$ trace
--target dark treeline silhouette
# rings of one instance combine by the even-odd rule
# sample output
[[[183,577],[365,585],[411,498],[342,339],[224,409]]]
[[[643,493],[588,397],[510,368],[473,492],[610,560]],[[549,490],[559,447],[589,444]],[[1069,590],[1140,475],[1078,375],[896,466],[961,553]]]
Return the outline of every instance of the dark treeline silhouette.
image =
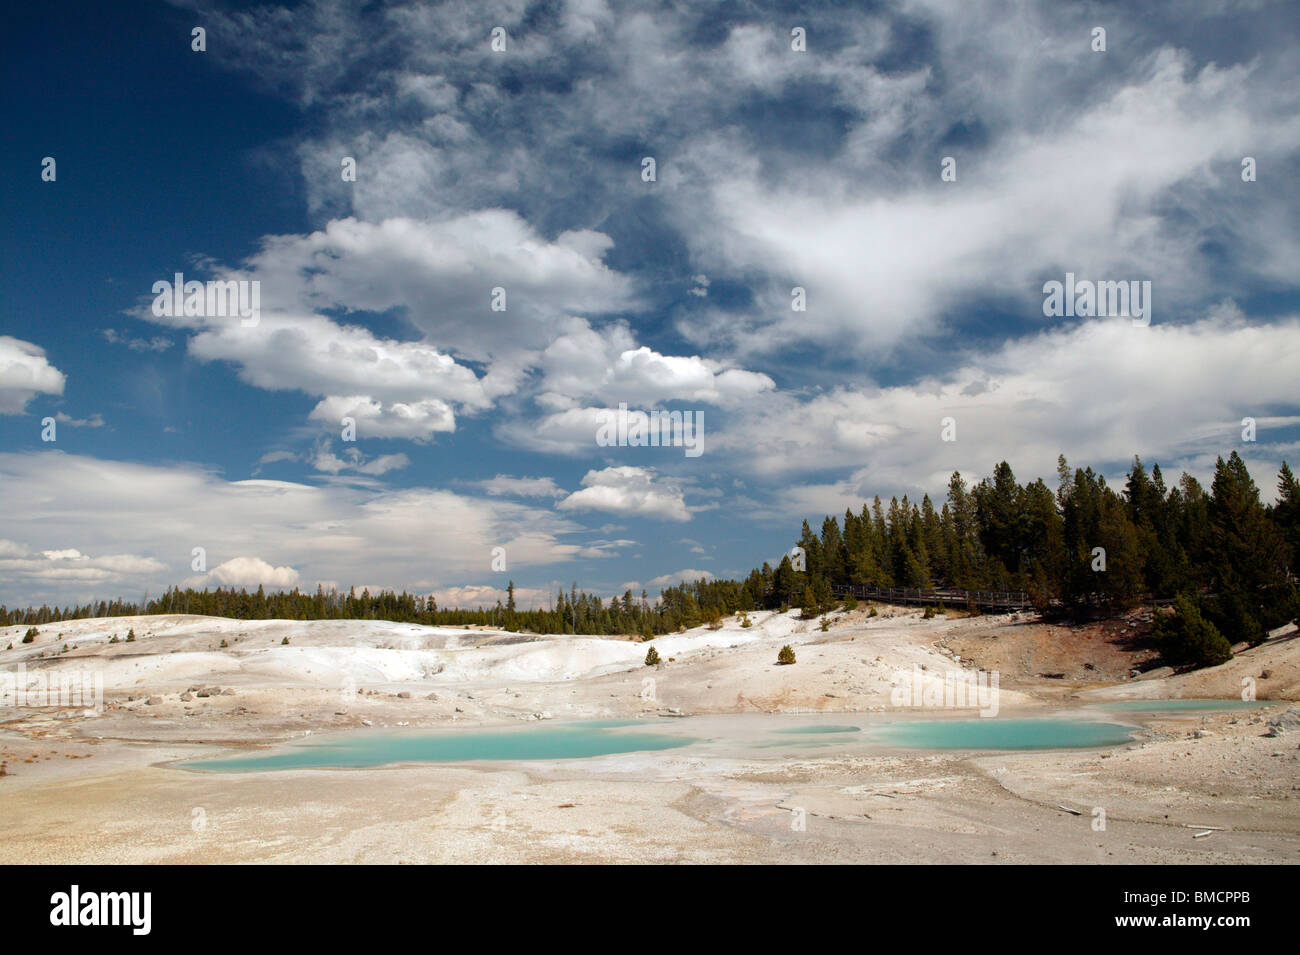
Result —
[[[1120,611],[1147,599],[1176,598],[1177,616],[1194,634],[1156,627],[1170,655],[1198,663],[1224,658],[1224,645],[1240,641],[1255,643],[1300,612],[1296,575],[1300,560],[1300,485],[1284,461],[1279,475],[1277,503],[1267,508],[1243,461],[1236,452],[1218,460],[1209,493],[1187,473],[1168,488],[1158,465],[1148,470],[1136,457],[1121,491],[1090,469],[1071,469],[1059,458],[1055,492],[1041,479],[1020,485],[1006,461],[973,487],[955,472],[939,509],[929,498],[880,500],[823,520],[819,534],[805,521],[795,552],[751,572],[745,580],[701,580],[664,589],[655,604],[628,591],[607,601],[573,587],[545,609],[517,610],[512,583],[505,604],[475,609],[440,609],[433,598],[403,593],[282,592],[174,589],[142,606],[115,601],[62,609],[0,610],[0,623],[38,625],[65,619],[136,614],[195,613],[246,619],[380,619],[436,625],[478,624],[543,633],[656,635],[716,621],[732,613],[800,605],[808,616],[834,606],[834,585],[1027,591],[1040,609],[1065,614]],[[1190,641],[1210,649],[1189,652]]]
[[[377,593],[318,589],[314,594],[296,590],[267,592],[260,585],[255,592],[232,588],[205,590],[171,588],[158,598],[141,603],[106,601],[61,609],[46,606],[10,611],[0,605],[0,624],[39,625],[72,619],[157,614],[196,614],[241,619],[371,619],[444,626],[482,625],[540,633],[609,634],[622,633],[654,635],[681,628],[675,616],[665,612],[664,605],[651,606],[644,591],[638,599],[630,591],[605,603],[599,596],[579,591],[575,583],[570,592],[559,591],[550,609],[519,610],[515,603],[513,581],[507,587],[507,601],[490,608],[467,609],[438,607],[434,597],[386,590]]]
[[[814,613],[833,605],[833,585],[1026,591],[1041,610],[1066,614],[1121,611],[1147,599],[1173,598],[1177,612],[1158,618],[1155,633],[1167,658],[1190,663],[1220,662],[1230,656],[1230,643],[1263,641],[1267,631],[1300,615],[1296,578],[1300,565],[1300,485],[1284,461],[1279,474],[1277,503],[1267,508],[1241,457],[1218,458],[1209,494],[1191,475],[1183,474],[1175,488],[1167,487],[1158,465],[1149,470],[1136,457],[1120,492],[1090,469],[1072,469],[1059,457],[1055,492],[1041,479],[1020,485],[1006,461],[973,487],[954,472],[944,504],[937,510],[927,494],[918,505],[905,497],[884,506],[878,497],[857,514],[847,509],[842,522],[827,516],[818,535],[805,520],[794,561],[788,554],[774,570],[768,564],[745,580],[746,591],[765,594],[764,606],[799,605]]]

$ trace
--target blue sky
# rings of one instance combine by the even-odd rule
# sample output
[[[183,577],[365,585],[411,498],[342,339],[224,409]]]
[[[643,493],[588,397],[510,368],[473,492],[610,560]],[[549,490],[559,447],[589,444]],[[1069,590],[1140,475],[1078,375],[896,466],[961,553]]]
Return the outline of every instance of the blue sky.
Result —
[[[735,576],[788,548],[800,525],[879,494],[941,495],[952,469],[977,478],[1006,457],[1022,479],[1052,475],[1057,453],[1119,476],[1133,454],[1205,477],[1217,454],[1240,450],[1267,496],[1282,458],[1297,462],[1300,239],[1300,21],[1290,3],[1171,3],[1143,12],[1097,3],[661,4],[564,3],[53,4],[14,16],[4,42],[5,229],[0,244],[0,603],[154,594],[170,583],[409,588],[461,605],[491,604],[513,578],[527,604],[572,581],[606,595],[704,574]],[[189,279],[259,282],[260,320],[152,315],[153,284],[179,271]],[[1089,281],[1151,281],[1151,318],[1044,316],[1043,285],[1070,272]],[[619,405],[702,414],[705,451],[598,445],[599,415]],[[791,309],[793,287],[805,289],[807,311]],[[206,51],[191,49],[193,27],[206,30]],[[1256,441],[1243,441],[1242,418],[1256,419]],[[955,159],[956,181],[940,178],[943,158]],[[491,310],[492,289],[505,289],[506,310]],[[494,547],[504,548],[507,571],[492,571]]]

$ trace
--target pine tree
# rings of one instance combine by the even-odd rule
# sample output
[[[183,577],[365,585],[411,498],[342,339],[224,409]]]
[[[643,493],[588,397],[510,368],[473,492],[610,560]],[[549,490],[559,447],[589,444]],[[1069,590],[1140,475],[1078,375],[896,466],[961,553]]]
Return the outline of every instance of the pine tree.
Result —
[[[1284,460],[1279,473],[1277,488],[1278,492],[1276,504],[1270,509],[1270,516],[1286,543],[1288,564],[1293,574],[1300,575],[1300,484]]]
[[[810,619],[818,614],[818,603],[812,586],[809,585],[804,588],[800,604],[801,608],[801,619]]]
[[[788,554],[783,557],[774,574],[773,587],[774,605],[787,605],[792,604],[797,593],[796,586],[796,575]]]
[[[1181,595],[1174,599],[1172,612],[1158,614],[1153,627],[1153,637],[1165,661],[1175,666],[1189,664],[1198,667],[1220,665],[1233,657],[1230,644],[1211,622],[1204,618],[1194,599],[1188,595]]]
[[[1216,545],[1207,562],[1213,596],[1205,601],[1208,618],[1232,641],[1262,642],[1267,630],[1282,624],[1296,614],[1299,602],[1294,581],[1289,574],[1286,540],[1268,518],[1255,485],[1239,455],[1234,450],[1227,461],[1218,458],[1208,510],[1209,524]]]

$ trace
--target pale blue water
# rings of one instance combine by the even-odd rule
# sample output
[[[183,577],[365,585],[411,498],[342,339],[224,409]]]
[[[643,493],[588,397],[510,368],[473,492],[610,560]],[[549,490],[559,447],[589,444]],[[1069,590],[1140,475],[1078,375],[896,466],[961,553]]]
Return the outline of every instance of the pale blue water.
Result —
[[[1123,744],[1133,739],[1134,727],[1113,723],[1057,718],[1025,719],[977,718],[962,720],[918,720],[885,724],[870,730],[872,739],[890,746],[920,749],[1024,750],[1082,748]]]
[[[654,724],[632,720],[606,720],[495,729],[373,732],[353,733],[268,751],[180,764],[187,768],[223,772],[340,768],[364,768],[403,763],[432,763],[577,759],[623,753],[664,750],[704,743],[736,744],[758,749],[823,750],[832,747],[860,751],[871,745],[926,750],[1028,750],[1097,747],[1131,742],[1136,728],[1115,723],[1051,717],[1039,718],[908,719],[895,722],[868,721],[863,727],[847,724],[812,724],[782,725],[786,719],[778,716],[729,722],[727,718],[701,718],[709,738],[654,732]],[[690,727],[692,720],[677,720],[673,729]]]
[[[857,726],[843,725],[811,725],[807,726],[800,726],[775,730],[782,734],[810,734],[817,735],[829,733],[841,733],[860,732],[861,728]]]
[[[268,753],[183,763],[188,768],[237,772],[244,771],[322,768],[365,768],[405,762],[465,762],[483,760],[512,760],[570,759],[639,751],[661,750],[685,746],[695,741],[688,737],[641,732],[613,732],[621,727],[636,725],[634,721],[594,721],[549,726],[492,730],[357,734],[338,739],[300,745]]]
[[[1251,709],[1272,705],[1272,701],[1250,701],[1207,699],[1174,699],[1172,700],[1144,700],[1094,704],[1098,707],[1111,710],[1172,712],[1194,710],[1224,710]]]

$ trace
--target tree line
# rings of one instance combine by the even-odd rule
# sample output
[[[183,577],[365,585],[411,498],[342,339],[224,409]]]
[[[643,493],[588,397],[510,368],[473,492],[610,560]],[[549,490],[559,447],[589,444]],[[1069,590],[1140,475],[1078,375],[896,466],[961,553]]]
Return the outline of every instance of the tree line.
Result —
[[[1006,461],[973,487],[957,472],[948,483],[947,498],[937,510],[927,494],[918,505],[905,496],[883,505],[878,496],[858,513],[846,509],[842,522],[826,516],[818,535],[805,520],[797,547],[773,569],[767,563],[744,582],[747,592],[764,595],[763,607],[799,605],[817,612],[833,605],[833,585],[1025,591],[1041,611],[1069,616],[1118,612],[1150,599],[1173,599],[1176,611],[1157,618],[1155,632],[1167,656],[1182,663],[1223,662],[1234,642],[1258,643],[1274,628],[1300,616],[1300,485],[1284,461],[1278,475],[1276,503],[1266,507],[1243,459],[1235,452],[1217,461],[1209,492],[1185,472],[1171,489],[1157,464],[1149,470],[1135,457],[1122,489],[1116,490],[1090,468],[1072,470],[1060,456],[1055,491],[1042,478],[1021,485]]]
[[[392,592],[284,591],[172,588],[158,598],[131,605],[119,599],[65,608],[0,609],[0,623],[38,625],[65,619],[163,613],[191,613],[247,619],[375,619],[448,626],[476,624],[546,634],[631,634],[649,637],[719,620],[737,612],[800,606],[810,615],[832,608],[834,585],[1026,591],[1042,611],[1067,615],[1116,612],[1153,598],[1177,599],[1179,626],[1196,623],[1198,641],[1211,641],[1214,650],[1189,655],[1200,662],[1222,654],[1223,643],[1260,642],[1267,631],[1300,615],[1296,576],[1300,568],[1300,484],[1284,461],[1278,476],[1276,503],[1266,507],[1242,458],[1235,452],[1218,459],[1209,491],[1186,472],[1169,488],[1158,464],[1149,470],[1137,457],[1118,491],[1090,468],[1073,470],[1059,457],[1055,491],[1041,478],[1021,485],[1006,461],[973,486],[955,471],[939,507],[925,494],[920,501],[876,498],[839,518],[826,516],[818,533],[805,520],[796,547],[773,567],[769,561],[742,580],[698,580],[664,588],[657,602],[631,592],[605,600],[571,586],[545,608],[519,610],[510,583],[505,603],[472,609],[439,607],[432,596]],[[1194,639],[1184,634],[1168,636],[1169,641]]]

